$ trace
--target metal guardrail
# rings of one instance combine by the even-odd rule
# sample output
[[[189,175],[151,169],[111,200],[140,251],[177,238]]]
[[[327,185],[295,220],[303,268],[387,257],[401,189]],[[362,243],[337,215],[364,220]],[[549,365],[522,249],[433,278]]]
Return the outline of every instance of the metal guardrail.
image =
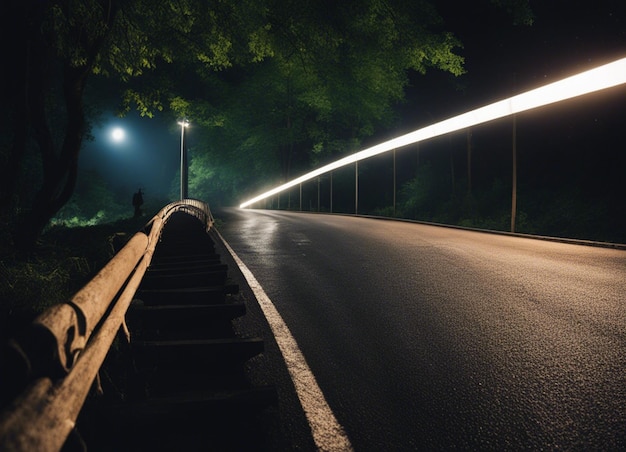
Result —
[[[9,344],[9,360],[1,365],[12,367],[3,371],[12,374],[12,380],[25,387],[0,414],[0,451],[59,451],[74,427],[85,400],[116,335],[121,328],[129,342],[130,336],[125,320],[125,315],[147,269],[164,226],[174,212],[183,212],[195,216],[206,225],[207,231],[213,226],[213,219],[208,204],[197,200],[186,199],[166,206],[149,221],[142,231],[136,233],[99,273],[67,302],[53,306],[38,316],[21,339],[12,339]]]

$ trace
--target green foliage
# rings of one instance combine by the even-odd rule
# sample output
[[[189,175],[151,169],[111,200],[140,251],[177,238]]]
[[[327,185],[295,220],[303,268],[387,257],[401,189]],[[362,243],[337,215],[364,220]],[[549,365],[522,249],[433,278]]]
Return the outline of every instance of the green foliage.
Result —
[[[462,73],[462,58],[453,52],[461,45],[448,34],[439,31],[440,20],[432,7],[426,3],[373,1],[354,1],[331,3],[294,2],[299,11],[307,4],[308,13],[305,17],[297,16],[300,21],[294,27],[300,47],[292,50],[278,63],[292,70],[282,72],[305,81],[304,87],[316,94],[295,95],[296,99],[325,99],[319,104],[325,108],[314,117],[317,122],[323,121],[327,138],[363,138],[371,135],[377,126],[387,124],[392,115],[391,107],[403,98],[409,69],[424,73],[429,66],[450,71],[457,75]]]
[[[258,2],[213,2],[207,5],[189,1],[158,7],[141,20],[149,22],[156,47],[176,47],[179,52],[170,52],[176,63],[176,72],[161,64],[151,77],[141,77],[142,84],[131,84],[125,98],[127,108],[134,103],[143,114],[166,106],[178,117],[191,118],[197,135],[200,126],[207,139],[194,149],[195,154],[208,154],[208,159],[195,159],[196,168],[209,163],[206,170],[222,183],[230,183],[230,192],[256,186],[269,180],[283,180],[329,158],[354,150],[363,139],[392,124],[395,106],[402,101],[410,70],[423,73],[432,68],[458,75],[463,73],[463,58],[455,53],[460,44],[451,34],[442,30],[442,21],[428,2],[380,1],[312,2],[308,0],[268,1]],[[170,13],[171,9],[181,16],[172,22],[149,18]]]
[[[394,212],[393,207],[394,206],[386,206],[388,207],[377,208],[371,213],[375,216],[379,216],[389,218],[400,217],[397,212]]]
[[[431,1],[351,0],[336,2],[301,0],[263,0],[219,1],[185,0],[112,2],[97,0],[77,0],[69,2],[38,2],[26,1],[23,11],[29,26],[20,28],[38,35],[36,54],[47,60],[34,63],[27,73],[42,74],[42,79],[15,92],[32,92],[34,87],[60,86],[69,79],[73,86],[58,105],[71,105],[66,124],[48,128],[69,133],[62,141],[68,145],[54,162],[52,146],[45,133],[39,136],[46,188],[39,191],[40,204],[31,210],[38,221],[24,241],[31,239],[71,196],[75,174],[71,163],[76,161],[83,132],[82,93],[89,73],[115,80],[124,112],[136,108],[143,116],[166,110],[179,117],[189,117],[208,139],[194,150],[208,157],[196,159],[194,173],[197,186],[232,194],[249,190],[270,180],[280,180],[354,148],[377,131],[394,124],[394,107],[403,101],[409,73],[439,70],[455,75],[463,74],[463,59],[457,52],[462,44],[445,28]],[[93,212],[77,211],[85,203],[75,198],[61,215],[66,223],[95,223],[112,217],[111,208]],[[523,0],[492,0],[523,20],[527,7]],[[31,116],[42,120],[35,130],[65,115],[39,111]],[[50,91],[43,88],[36,96],[49,99]],[[67,69],[59,72],[39,70],[46,67]],[[16,39],[28,47],[29,39]],[[26,46],[21,53],[31,55]]]
[[[14,254],[11,249],[4,247],[0,248],[0,331],[1,339],[6,339],[21,329],[37,315],[54,304],[66,301],[102,268],[114,254],[113,239],[122,236],[129,237],[136,232],[147,222],[145,218],[132,218],[130,219],[96,226],[70,228],[59,226],[52,227],[41,237],[38,250],[26,258]]]
[[[490,185],[474,187],[471,193],[456,194],[451,191],[446,167],[432,160],[421,164],[417,171],[417,176],[406,182],[399,190],[396,216],[404,218],[490,230],[509,231],[511,219],[511,186],[497,177],[493,178]],[[626,243],[626,235],[620,225],[624,225],[623,208],[608,199],[600,199],[584,191],[573,183],[562,182],[555,188],[537,187],[529,185],[518,186],[518,207],[516,215],[516,232],[522,233],[621,243]],[[392,217],[394,211],[389,207],[378,207],[375,214]],[[458,181],[458,187],[464,187],[463,181]]]
[[[0,311],[0,324],[3,328],[2,339],[16,332],[12,324],[17,323],[22,327],[39,313],[53,304],[67,299],[71,294],[68,285],[71,276],[84,276],[85,262],[79,259],[67,258],[63,259],[36,259],[26,262],[10,262],[0,261],[0,299],[2,303]]]
[[[131,210],[127,202],[121,202],[116,199],[113,193],[104,180],[95,170],[89,170],[81,173],[78,178],[76,189],[70,200],[57,214],[51,221],[51,226],[62,225],[69,227],[88,226],[111,222],[127,217],[131,214]]]
[[[71,199],[50,221],[49,228],[61,227],[74,228],[107,224],[122,221],[134,216],[134,209],[131,204],[131,194],[124,192],[115,192],[96,170],[86,170],[80,172],[77,181],[77,187]],[[176,194],[169,199],[162,198],[148,197],[141,209],[143,214],[138,221],[148,221],[150,214],[156,213],[161,208],[173,199],[177,199],[179,187],[176,179]]]
[[[399,206],[398,210],[403,217],[418,219],[431,219],[435,209],[438,203],[440,182],[439,181],[436,172],[431,163],[426,163],[418,168],[416,176],[404,184],[399,192]]]

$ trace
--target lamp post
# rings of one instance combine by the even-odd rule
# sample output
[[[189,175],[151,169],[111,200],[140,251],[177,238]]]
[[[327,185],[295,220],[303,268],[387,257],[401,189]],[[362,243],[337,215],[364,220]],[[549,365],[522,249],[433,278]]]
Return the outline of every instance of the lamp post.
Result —
[[[185,119],[177,123],[181,126],[181,138],[180,161],[180,200],[182,201],[188,197],[188,185],[187,162],[187,156],[185,138],[185,131],[188,126],[189,128],[189,121]]]

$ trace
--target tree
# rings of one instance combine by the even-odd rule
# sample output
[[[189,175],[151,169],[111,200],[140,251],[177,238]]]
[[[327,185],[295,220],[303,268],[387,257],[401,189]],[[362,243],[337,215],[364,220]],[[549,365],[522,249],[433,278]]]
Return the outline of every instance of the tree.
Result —
[[[82,226],[115,221],[129,216],[131,209],[128,202],[120,202],[116,197],[102,176],[95,170],[81,170],[77,182],[76,188],[71,198],[59,211],[53,219],[52,223],[74,226]]]
[[[240,162],[243,155],[249,170],[261,166],[272,173],[252,171],[266,178],[288,179],[294,171],[301,171],[313,164],[356,149],[362,141],[382,126],[389,126],[394,118],[393,106],[403,100],[409,71],[425,72],[431,67],[458,75],[463,72],[463,59],[454,52],[461,45],[451,34],[444,31],[441,21],[433,8],[426,2],[417,4],[400,1],[356,0],[340,2],[313,2],[306,0],[268,2],[265,31],[271,57],[252,65],[227,69],[217,74],[224,83],[215,91],[216,81],[206,79],[201,93],[211,92],[211,105],[196,97],[186,98],[179,112],[188,111],[198,105],[204,106],[193,111],[193,115],[208,114],[202,122],[215,130],[211,133],[220,139],[220,154],[233,153],[227,160],[216,155],[213,161],[221,160],[231,166]],[[278,175],[274,171],[274,166],[262,162],[279,162]],[[232,144],[232,151],[225,150]]]
[[[114,0],[71,0],[42,2],[33,0],[10,2],[6,16],[14,22],[10,28],[14,33],[10,45],[15,46],[16,70],[9,72],[8,104],[13,112],[8,129],[13,131],[12,142],[4,152],[6,164],[1,174],[0,207],[5,214],[13,208],[25,212],[18,220],[14,241],[20,249],[30,248],[52,216],[69,200],[76,183],[79,153],[86,128],[83,97],[89,77],[94,74],[113,75],[122,81],[127,81],[156,66],[157,62],[171,62],[175,53],[181,49],[192,49],[197,60],[212,69],[229,66],[235,26],[243,10],[236,10],[227,2],[217,2],[212,9],[200,1],[153,2],[141,0],[123,2]],[[23,200],[16,200],[15,195],[21,164],[29,148],[35,148],[42,162],[41,182],[29,209],[24,209]],[[145,98],[135,97],[143,111],[159,103],[148,105]],[[237,2],[238,7],[254,8],[254,2]],[[159,36],[154,46],[151,40]]]
[[[392,105],[402,100],[407,71],[423,72],[432,67],[459,75],[464,60],[454,52],[460,44],[444,27],[434,8],[428,1],[380,0],[313,1],[309,0],[245,0],[235,1],[174,0],[155,2],[148,0],[12,0],[5,9],[12,23],[15,71],[9,71],[8,103],[11,112],[7,129],[13,132],[10,146],[3,150],[5,163],[1,175],[0,210],[22,212],[14,241],[20,248],[30,248],[51,217],[69,200],[76,183],[78,157],[87,126],[82,96],[92,75],[107,76],[126,84],[124,98],[127,110],[134,104],[143,115],[166,107],[182,117],[196,113],[197,123],[219,128],[244,123],[252,127],[237,137],[243,151],[253,143],[276,143],[283,176],[290,174],[294,161],[304,165],[316,149],[315,158],[323,159],[336,149],[335,141],[352,142],[372,134],[376,126],[390,119]],[[235,87],[230,93],[236,95],[269,80],[271,90],[253,92],[253,101],[266,101],[265,115],[243,122],[241,103],[237,110],[226,105],[232,101],[216,94],[217,105],[211,98],[218,84]],[[42,163],[41,181],[29,209],[15,195],[21,162],[29,149],[37,152]],[[526,0],[499,0],[503,5],[516,5]],[[267,154],[260,158],[275,158]]]
[[[17,70],[11,72],[9,103],[13,108],[11,120],[13,140],[2,176],[3,185],[0,195],[0,206],[5,212],[10,209],[20,172],[20,166],[29,148],[35,148],[42,162],[41,184],[35,191],[31,207],[19,218],[14,240],[18,247],[25,249],[31,246],[50,219],[69,199],[75,187],[78,168],[78,157],[85,130],[83,95],[88,78],[96,66],[103,48],[107,43],[118,9],[117,1],[86,1],[58,2],[17,1],[10,4],[14,35],[11,45],[16,46]]]
[[[11,81],[10,104],[13,108],[13,143],[2,175],[3,185],[0,200],[3,210],[8,207],[17,182],[21,162],[26,152],[30,127],[41,158],[43,174],[41,187],[36,192],[31,210],[19,227],[15,238],[16,244],[21,247],[27,247],[32,244],[48,221],[70,198],[76,181],[78,156],[85,125],[82,98],[87,78],[106,38],[106,28],[110,27],[115,11],[112,6],[106,9],[99,4],[89,9],[86,4],[61,5],[38,2],[12,2],[12,19],[22,19],[20,26],[14,27],[15,35],[12,45],[23,46],[17,54],[19,59]],[[50,113],[59,111],[59,97],[64,101],[65,124],[63,136],[59,138],[52,128]],[[69,17],[68,12],[72,8],[76,9]]]

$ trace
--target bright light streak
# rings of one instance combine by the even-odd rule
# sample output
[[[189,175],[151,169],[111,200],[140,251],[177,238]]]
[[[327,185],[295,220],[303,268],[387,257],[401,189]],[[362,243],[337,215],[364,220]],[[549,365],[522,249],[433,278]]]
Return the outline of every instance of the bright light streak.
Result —
[[[122,128],[118,127],[117,127],[112,130],[111,135],[112,138],[114,142],[120,142],[124,140],[125,136],[125,132]]]
[[[511,115],[619,85],[626,82],[626,57],[618,60],[544,86],[482,107],[414,131],[358,152],[310,172],[240,204],[241,209],[306,181],[354,162],[372,157],[405,146]]]

